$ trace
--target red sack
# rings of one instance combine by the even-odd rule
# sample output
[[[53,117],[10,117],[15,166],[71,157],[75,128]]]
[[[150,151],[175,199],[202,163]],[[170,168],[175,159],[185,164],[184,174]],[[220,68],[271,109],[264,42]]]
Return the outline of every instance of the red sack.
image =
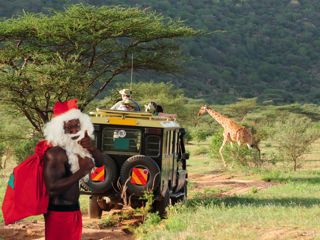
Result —
[[[43,158],[46,151],[52,145],[47,145],[47,141],[40,141],[35,148],[35,154],[25,160],[16,167],[14,168],[9,180],[2,206],[2,211],[6,226],[7,225],[30,216],[46,213],[48,208],[49,198],[47,194],[43,177]]]

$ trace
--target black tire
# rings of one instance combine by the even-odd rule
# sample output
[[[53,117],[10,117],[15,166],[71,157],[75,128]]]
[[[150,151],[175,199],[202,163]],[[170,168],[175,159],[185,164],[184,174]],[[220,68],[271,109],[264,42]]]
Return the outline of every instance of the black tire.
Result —
[[[155,200],[153,204],[153,212],[158,212],[158,213],[161,218],[165,218],[167,215],[166,207],[167,208],[169,206],[170,202],[170,196],[168,188],[166,192],[165,191],[165,196],[163,197],[159,200]]]
[[[115,183],[118,176],[118,172],[116,163],[114,161],[110,156],[105,154],[103,160],[103,164],[105,168],[105,177],[104,181],[100,181],[102,182],[87,180],[88,181],[81,180],[80,183],[84,189],[89,190],[95,193],[104,193],[111,189],[113,184],[115,187]]]
[[[102,210],[99,206],[97,200],[97,196],[90,196],[88,202],[88,212],[89,218],[100,219],[101,219],[102,214]]]
[[[144,191],[149,190],[155,190],[159,187],[160,183],[160,169],[158,165],[152,158],[142,155],[137,155],[129,158],[124,162],[121,168],[120,173],[120,182],[123,187],[126,183],[127,188],[127,192],[130,194],[134,194],[138,196],[142,195]],[[132,183],[130,179],[132,174],[133,168],[139,168],[146,169],[148,172],[148,177],[146,185],[140,185]]]

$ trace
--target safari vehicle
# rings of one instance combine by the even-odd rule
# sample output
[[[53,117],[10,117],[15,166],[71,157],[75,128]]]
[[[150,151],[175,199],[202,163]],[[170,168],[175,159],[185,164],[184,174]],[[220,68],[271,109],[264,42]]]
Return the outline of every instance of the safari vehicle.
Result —
[[[185,135],[185,131],[174,118],[157,116],[153,116],[151,113],[119,111],[113,110],[98,110],[90,114],[94,125],[95,145],[104,155],[104,166],[95,169],[88,180],[82,180],[80,184],[82,189],[81,194],[90,194],[89,203],[89,216],[92,218],[100,218],[103,210],[109,210],[113,207],[118,207],[124,204],[129,205],[134,208],[142,206],[145,201],[141,198],[146,191],[152,191],[153,195],[153,211],[158,211],[161,215],[165,214],[165,209],[170,203],[174,204],[178,201],[185,201],[187,194],[187,179],[186,160],[190,157],[185,151],[183,136]]]

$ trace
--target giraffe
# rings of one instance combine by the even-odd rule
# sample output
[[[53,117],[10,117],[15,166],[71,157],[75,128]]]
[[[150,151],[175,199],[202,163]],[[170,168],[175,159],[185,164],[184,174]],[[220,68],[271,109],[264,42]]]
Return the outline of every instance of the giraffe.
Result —
[[[204,104],[205,105],[202,105],[199,111],[198,116],[199,116],[207,112],[212,117],[224,128],[223,137],[224,137],[223,142],[219,150],[220,155],[223,161],[225,167],[227,167],[227,165],[225,161],[223,156],[222,151],[227,142],[230,142],[232,146],[234,142],[237,142],[239,146],[240,146],[245,143],[247,144],[248,148],[256,147],[259,152],[259,156],[260,155],[260,151],[258,147],[253,145],[253,141],[252,134],[249,129],[245,127],[238,124],[231,119],[224,116],[215,111]]]

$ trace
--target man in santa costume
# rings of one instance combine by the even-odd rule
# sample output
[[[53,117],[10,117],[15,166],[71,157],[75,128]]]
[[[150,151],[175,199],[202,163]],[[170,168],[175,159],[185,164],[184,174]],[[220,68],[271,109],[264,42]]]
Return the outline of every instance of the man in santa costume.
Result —
[[[48,211],[45,215],[45,238],[48,240],[72,240],[81,239],[82,227],[82,218],[79,206],[79,197],[80,193],[79,184],[79,180],[84,177],[88,177],[94,166],[102,166],[102,153],[93,146],[89,136],[93,136],[94,129],[89,116],[78,110],[76,105],[77,99],[64,102],[57,102],[54,108],[54,116],[51,121],[46,124],[44,128],[44,134],[48,143],[53,146],[46,151],[44,158],[43,174],[47,193],[49,196],[49,202]]]

